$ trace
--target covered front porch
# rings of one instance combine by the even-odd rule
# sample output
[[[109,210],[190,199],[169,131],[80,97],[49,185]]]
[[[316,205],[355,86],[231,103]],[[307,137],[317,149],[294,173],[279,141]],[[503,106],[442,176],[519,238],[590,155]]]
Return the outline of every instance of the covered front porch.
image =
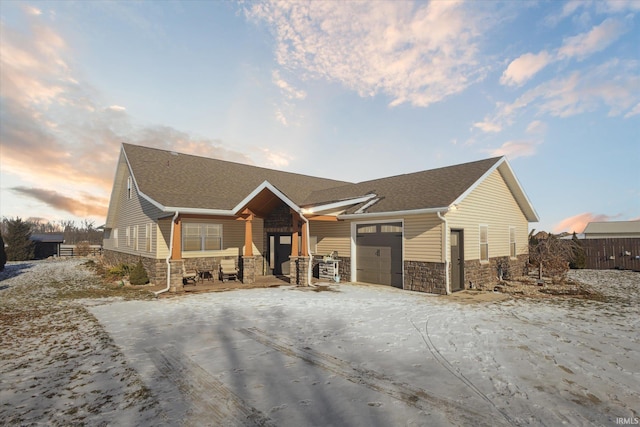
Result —
[[[172,291],[188,291],[192,288],[213,287],[220,288],[219,268],[222,260],[234,260],[238,270],[237,280],[244,285],[250,285],[276,277],[298,286],[309,286],[312,279],[311,268],[311,252],[309,230],[309,221],[337,221],[336,217],[326,217],[318,215],[304,215],[300,208],[275,189],[265,186],[254,193],[235,209],[234,215],[212,215],[196,213],[178,213],[172,218],[171,231],[170,279]],[[202,224],[211,224],[220,223],[220,236],[216,238],[213,227],[211,241],[206,240],[207,236],[202,237],[204,249],[214,248],[209,251],[193,252],[184,246],[191,243],[186,239],[188,224],[196,222]],[[185,273],[197,271],[199,275],[195,283],[185,283],[183,279]],[[231,248],[227,243],[233,239],[234,244]],[[207,277],[200,277],[200,272],[205,272]],[[219,237],[219,244],[214,240]]]

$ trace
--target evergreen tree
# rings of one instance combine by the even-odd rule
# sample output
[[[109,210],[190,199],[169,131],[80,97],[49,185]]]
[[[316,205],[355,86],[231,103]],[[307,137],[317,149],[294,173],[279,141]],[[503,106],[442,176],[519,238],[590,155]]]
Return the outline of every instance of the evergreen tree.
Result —
[[[3,271],[7,260],[7,257],[4,246],[4,241],[2,237],[2,235],[0,232],[0,272]]]
[[[22,221],[18,216],[17,218],[5,220],[6,222],[6,234],[4,237],[7,243],[6,254],[8,260],[13,261],[21,261],[30,260],[34,258],[35,243],[30,240],[32,226],[30,223]]]
[[[130,273],[130,283],[133,285],[143,285],[149,282],[149,279],[146,270],[145,270],[141,260],[139,260]]]
[[[573,247],[573,256],[570,262],[570,269],[582,269],[586,268],[586,254],[581,242],[577,237],[576,233],[574,231],[572,239],[573,244],[572,249]]]

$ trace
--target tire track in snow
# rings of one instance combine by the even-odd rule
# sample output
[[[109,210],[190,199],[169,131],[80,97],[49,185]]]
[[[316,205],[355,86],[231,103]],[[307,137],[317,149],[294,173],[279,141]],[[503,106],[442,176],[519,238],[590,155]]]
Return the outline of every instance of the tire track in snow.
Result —
[[[169,347],[162,350],[154,347],[144,349],[160,373],[178,387],[183,396],[188,396],[189,408],[189,418],[181,421],[190,425],[259,426],[275,426],[272,420],[256,409],[252,407],[190,358],[173,347]]]
[[[440,410],[454,423],[460,423],[466,425],[480,425],[495,426],[504,424],[500,419],[487,414],[476,411],[456,402],[437,396],[422,389],[399,383],[375,371],[353,366],[347,362],[331,355],[315,351],[307,347],[300,348],[284,338],[255,327],[238,329],[238,331],[264,345],[291,357],[295,357],[340,376],[351,382],[388,395],[406,404],[422,410]]]

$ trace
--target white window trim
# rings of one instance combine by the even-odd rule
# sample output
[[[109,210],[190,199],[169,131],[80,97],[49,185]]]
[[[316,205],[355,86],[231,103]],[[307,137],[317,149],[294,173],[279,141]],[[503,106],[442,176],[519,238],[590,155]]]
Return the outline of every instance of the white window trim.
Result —
[[[514,226],[509,226],[509,255],[511,259],[513,259],[517,258],[517,240],[516,227]],[[513,251],[513,256],[511,253],[512,244],[514,246]],[[512,229],[513,231],[513,242],[511,241]]]
[[[489,248],[489,225],[487,224],[479,224],[479,247],[478,245],[479,253],[479,258],[480,263],[488,263],[490,259]],[[487,259],[482,259],[482,247],[483,243],[481,239],[482,237],[482,228],[486,226],[486,244],[485,242],[487,249]]]
[[[133,242],[134,250],[137,251],[139,250],[139,229],[138,225],[134,225],[133,228]]]
[[[191,254],[196,253],[208,253],[222,251],[224,250],[224,227],[222,223],[196,222],[183,222],[182,226],[181,237],[181,249],[183,253]],[[209,250],[203,249],[202,231],[202,227],[211,225],[220,226],[220,249],[216,250]],[[186,251],[184,248],[184,230],[186,225],[196,225],[200,227],[201,246],[201,250],[192,250]]]
[[[119,247],[118,236],[118,228],[114,228],[116,229],[113,229],[113,233],[114,247],[117,248]]]
[[[131,241],[130,228],[132,228],[128,226],[125,231],[126,239],[126,246],[129,247],[131,246]]]
[[[152,251],[153,223],[147,223],[145,229],[145,235],[146,233],[145,240],[145,248],[146,252],[150,252]]]
[[[127,179],[127,199],[132,199],[132,178],[130,175]]]

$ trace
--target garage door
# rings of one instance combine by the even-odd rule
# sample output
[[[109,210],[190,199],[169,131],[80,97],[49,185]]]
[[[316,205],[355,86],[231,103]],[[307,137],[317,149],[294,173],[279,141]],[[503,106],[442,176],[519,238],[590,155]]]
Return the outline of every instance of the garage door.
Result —
[[[356,225],[356,280],[361,282],[387,285],[402,288],[403,269],[402,254],[402,223],[392,223],[366,224]]]

